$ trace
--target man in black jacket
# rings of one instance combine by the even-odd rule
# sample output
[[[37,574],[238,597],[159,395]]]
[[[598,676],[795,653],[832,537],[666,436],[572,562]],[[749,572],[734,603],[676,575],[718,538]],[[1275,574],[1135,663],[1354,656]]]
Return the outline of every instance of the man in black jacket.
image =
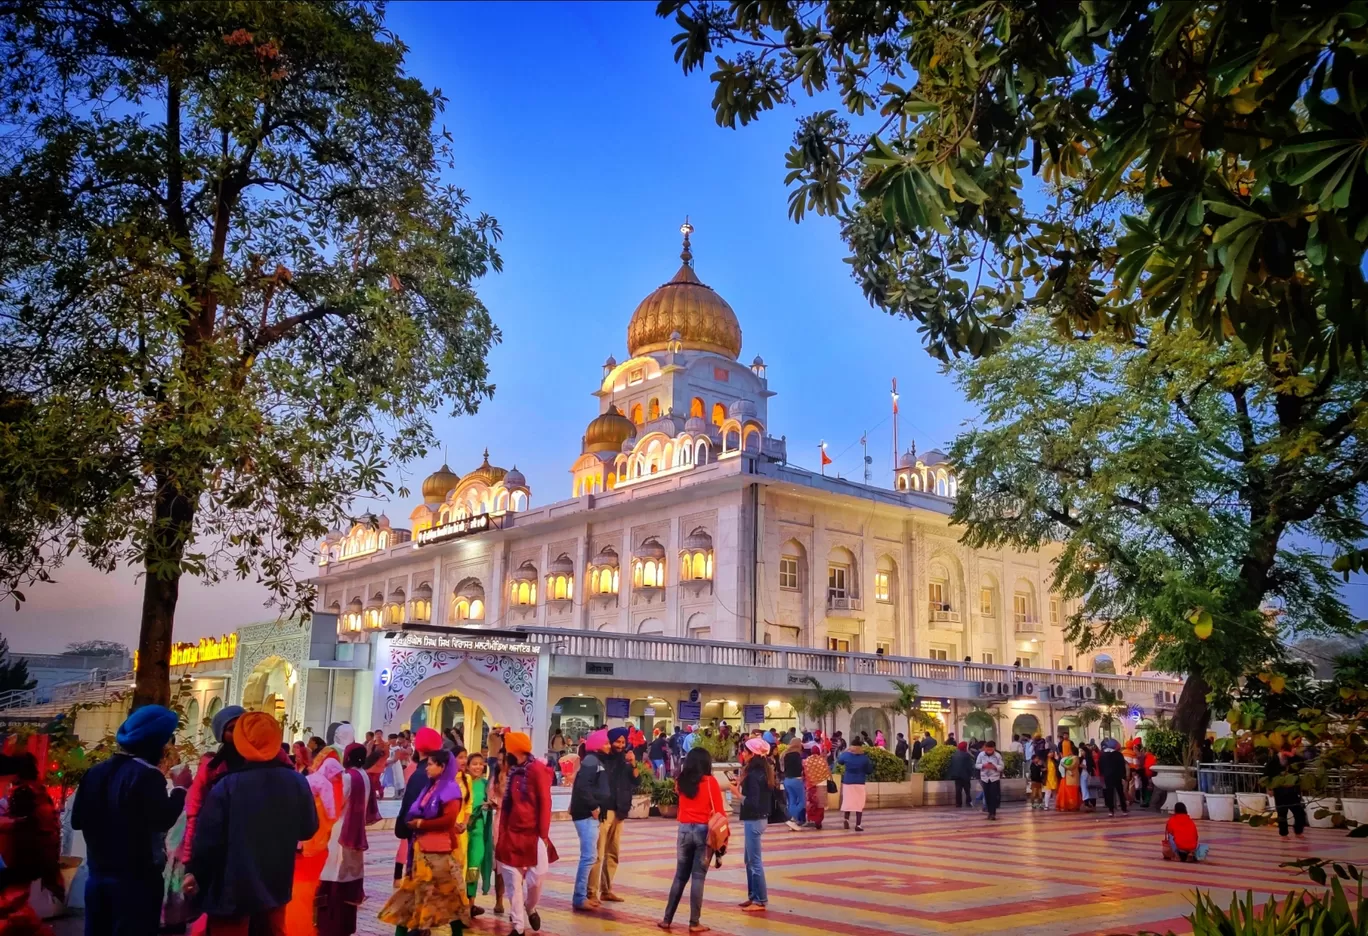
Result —
[[[117,731],[118,753],[89,770],[80,782],[73,807],[72,827],[83,832],[87,848],[89,876],[86,885],[86,933],[95,936],[146,936],[158,931],[164,890],[162,874],[167,858],[164,837],[183,811],[187,782],[167,794],[166,776],[159,767],[166,746],[178,725],[178,715],[163,706],[147,705],[133,712]]]
[[[1285,838],[1288,834],[1288,817],[1290,812],[1293,820],[1293,832],[1300,839],[1307,824],[1307,816],[1300,789],[1300,760],[1295,757],[1291,744],[1284,743],[1278,754],[1267,762],[1263,772],[1268,790],[1272,794],[1276,812],[1279,835]],[[1270,781],[1286,777],[1292,778],[1280,780],[1276,785]]]
[[[622,902],[623,898],[612,892],[612,881],[618,867],[622,826],[631,810],[632,798],[636,788],[635,758],[632,752],[627,750],[628,728],[621,727],[608,730],[608,736],[611,747],[603,762],[608,779],[608,797],[601,812],[602,821],[599,831],[596,860],[590,869],[586,895],[586,901],[597,902],[600,898],[607,902]]]
[[[579,860],[572,898],[572,910],[583,912],[600,907],[600,901],[590,898],[588,888],[591,870],[597,860],[599,835],[602,827],[600,820],[610,799],[609,773],[603,762],[609,749],[608,732],[600,728],[585,739],[585,755],[576,772],[572,786],[569,813],[577,832],[579,843]]]
[[[956,807],[973,805],[970,789],[970,784],[974,769],[975,759],[973,755],[969,754],[967,742],[961,742],[951,756],[947,770],[947,775],[955,784]]]
[[[1098,769],[1103,781],[1104,791],[1104,800],[1110,816],[1115,816],[1115,807],[1118,801],[1123,814],[1128,814],[1128,807],[1124,787],[1127,767],[1124,757],[1119,748],[1119,744],[1113,739],[1106,739],[1103,743],[1103,750],[1099,758]]]

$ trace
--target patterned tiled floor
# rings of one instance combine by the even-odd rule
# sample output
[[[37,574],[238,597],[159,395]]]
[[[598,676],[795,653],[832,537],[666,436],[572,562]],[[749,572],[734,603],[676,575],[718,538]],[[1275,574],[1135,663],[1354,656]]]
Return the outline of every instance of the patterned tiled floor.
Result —
[[[1194,888],[1212,890],[1228,902],[1231,891],[1283,892],[1303,881],[1278,863],[1312,855],[1368,862],[1368,844],[1329,830],[1308,830],[1306,841],[1281,840],[1274,831],[1229,823],[1199,822],[1200,834],[1213,849],[1209,862],[1197,866],[1163,862],[1158,852],[1163,817],[1150,812],[1109,820],[1104,815],[1035,813],[1016,805],[1005,809],[996,823],[985,822],[981,813],[944,808],[870,812],[863,833],[841,831],[839,817],[821,832],[794,833],[772,825],[763,842],[771,909],[766,914],[743,914],[735,906],[746,897],[740,826],[733,827],[732,852],[708,876],[702,922],[718,934],[921,936],[992,933],[1001,936],[1068,936],[1155,931],[1190,932],[1184,917]],[[628,900],[589,916],[569,912],[577,846],[570,823],[553,823],[553,838],[561,855],[541,899],[545,936],[633,935],[655,933],[674,869],[674,822],[656,819],[630,822],[624,832],[621,869],[614,889]],[[393,863],[387,832],[373,836],[361,934],[393,934],[375,916],[391,891]],[[487,915],[477,919],[474,934],[505,936],[509,922]],[[687,930],[687,889],[674,930]]]

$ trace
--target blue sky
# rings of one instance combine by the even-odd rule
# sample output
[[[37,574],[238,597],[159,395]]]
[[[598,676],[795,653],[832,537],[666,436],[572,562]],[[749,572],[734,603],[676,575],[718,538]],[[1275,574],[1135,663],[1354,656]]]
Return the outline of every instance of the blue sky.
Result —
[[[394,476],[414,490],[440,464],[444,445],[454,471],[470,471],[487,445],[493,462],[525,472],[537,503],[566,499],[584,425],[599,412],[592,393],[607,355],[624,359],[626,324],[639,301],[676,272],[683,217],[691,219],[696,273],[732,304],[744,329],[743,361],[762,355],[769,366],[771,434],[787,436],[790,461],[816,468],[818,440],[826,439],[837,462],[827,470],[859,478],[861,432],[867,428],[876,482],[887,483],[892,465],[889,380],[897,376],[901,394],[900,441],[926,449],[947,444],[973,413],[922,347],[914,324],[871,309],[848,274],[836,223],[813,216],[798,226],[788,220],[783,158],[799,115],[817,107],[808,101],[768,113],[757,123],[737,131],[717,127],[710,106],[712,91],[705,72],[685,77],[673,60],[670,40],[677,27],[654,16],[654,3],[393,3],[388,24],[409,46],[408,71],[450,99],[442,121],[455,137],[455,164],[447,179],[470,193],[473,210],[494,214],[504,228],[504,271],[478,286],[504,337],[489,359],[497,392],[473,418],[437,418],[439,451]],[[0,608],[0,627],[17,650],[57,650],[70,641],[100,636],[136,643],[141,591],[131,571],[105,576],[73,563],[57,575],[63,587],[31,587],[24,611]],[[176,635],[186,640],[275,616],[252,583],[229,583],[210,589],[188,579],[182,586]],[[416,498],[382,508],[404,519]],[[1360,586],[1348,589],[1355,604],[1365,605]]]
[[[969,413],[964,402],[919,344],[915,326],[871,309],[848,274],[835,222],[814,217],[797,226],[788,220],[783,160],[797,117],[812,105],[782,109],[739,131],[717,127],[710,106],[712,91],[704,72],[685,77],[672,58],[673,23],[656,18],[653,2],[579,3],[393,3],[387,23],[409,46],[408,70],[449,99],[442,121],[455,137],[455,164],[447,179],[470,193],[473,210],[494,214],[504,230],[504,271],[478,286],[504,337],[489,359],[497,392],[474,417],[436,420],[438,436],[457,472],[473,469],[487,445],[494,463],[523,470],[539,504],[566,498],[583,428],[599,411],[592,393],[607,355],[624,359],[626,326],[638,302],[673,275],[679,264],[680,223],[690,216],[697,273],[733,305],[744,331],[743,361],[761,354],[769,366],[771,433],[787,436],[791,461],[816,467],[818,441],[826,439],[837,462],[827,470],[859,478],[861,431],[868,428],[876,481],[890,477],[892,461],[889,380],[896,375],[902,395],[899,441],[925,448],[948,443]],[[107,577],[73,562],[58,573],[59,587],[30,587],[24,610],[0,609],[0,627],[17,650],[57,650],[70,641],[100,636],[136,643],[141,587],[128,570]],[[182,586],[176,634],[185,640],[274,616],[255,584],[233,582],[210,588],[188,580]],[[414,490],[442,460],[440,450],[394,476]],[[381,508],[405,518],[414,500]]]

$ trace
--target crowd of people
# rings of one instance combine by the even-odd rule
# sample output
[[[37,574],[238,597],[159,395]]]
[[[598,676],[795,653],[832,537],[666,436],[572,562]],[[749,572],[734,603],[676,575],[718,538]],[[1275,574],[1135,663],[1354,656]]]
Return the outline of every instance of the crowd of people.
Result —
[[[551,790],[560,774],[571,784],[569,811],[579,841],[571,908],[583,914],[623,900],[614,890],[623,832],[644,761],[658,778],[671,778],[677,799],[676,867],[659,927],[669,931],[688,888],[688,930],[699,933],[706,876],[729,852],[726,791],[740,807],[747,894],[739,910],[759,914],[769,906],[761,839],[771,825],[821,830],[839,772],[842,828],[864,831],[865,788],[874,771],[867,749],[885,739],[757,729],[734,738],[739,771],[717,778],[706,732],[656,731],[648,742],[635,727],[597,728],[578,743],[538,759],[528,735],[495,728],[479,750],[466,750],[459,730],[369,734],[359,743],[350,724],[334,725],[326,737],[288,746],[275,717],[230,706],[217,713],[210,728],[219,746],[193,769],[167,761],[178,715],[160,706],[144,706],[130,715],[117,732],[117,753],[86,771],[75,797],[70,826],[85,836],[88,872],[85,894],[87,936],[187,933],[211,936],[352,935],[366,897],[364,867],[382,794],[399,798],[393,890],[378,914],[400,936],[414,936],[447,926],[456,936],[487,910],[480,903],[493,892],[495,915],[507,913],[512,936],[540,931],[539,899],[549,864],[558,858],[550,838]],[[1097,810],[1099,793],[1109,815],[1151,802],[1153,758],[1139,740],[1074,743],[1066,734],[1057,739],[1014,735],[1010,748],[1024,759],[1030,809]],[[31,753],[0,757],[0,914],[6,936],[49,933],[27,902],[33,881],[59,896],[61,821]],[[957,808],[980,803],[990,822],[997,818],[1006,759],[993,741],[898,737],[894,753],[912,765],[942,743],[952,746],[947,773],[955,782]],[[1299,785],[1284,778],[1300,771],[1304,760],[1288,743],[1263,771],[1275,803],[1280,835],[1301,835],[1307,823]],[[1191,817],[1179,803],[1165,826],[1161,851],[1166,860],[1199,861],[1207,854]]]

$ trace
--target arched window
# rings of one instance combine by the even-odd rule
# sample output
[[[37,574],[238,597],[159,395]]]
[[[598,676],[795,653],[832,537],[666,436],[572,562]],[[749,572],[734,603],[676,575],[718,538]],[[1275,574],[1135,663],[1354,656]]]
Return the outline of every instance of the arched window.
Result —
[[[470,617],[470,603],[468,599],[462,596],[456,596],[453,598],[451,618],[456,621],[468,620]]]
[[[942,471],[937,474],[936,479],[936,486],[935,491],[937,495],[944,496],[949,496],[947,475]]]
[[[716,426],[721,427],[726,418],[726,410],[721,402],[713,404],[711,422]]]
[[[698,397],[694,397],[691,402],[690,411],[690,417],[704,418],[705,414],[705,404],[702,398]]]
[[[953,497],[957,496],[957,482],[956,478],[952,473],[948,477],[948,496]]]
[[[470,601],[469,610],[469,618],[472,620],[483,620],[485,613],[484,602],[477,598]]]
[[[638,559],[634,561],[633,574],[633,582],[635,586],[648,588],[663,587],[665,575],[665,564],[663,560],[657,561],[653,559]]]
[[[641,404],[633,404],[631,411],[631,421],[639,426],[643,424],[643,414]]]
[[[511,503],[513,511],[521,511],[526,509],[528,500],[527,494],[521,491],[515,491],[512,496]]]
[[[897,484],[898,490],[906,491],[908,488],[908,479],[906,475],[900,475]]]
[[[649,419],[654,420],[659,418],[661,414],[660,404],[658,398],[652,398],[650,399],[648,407]]]

